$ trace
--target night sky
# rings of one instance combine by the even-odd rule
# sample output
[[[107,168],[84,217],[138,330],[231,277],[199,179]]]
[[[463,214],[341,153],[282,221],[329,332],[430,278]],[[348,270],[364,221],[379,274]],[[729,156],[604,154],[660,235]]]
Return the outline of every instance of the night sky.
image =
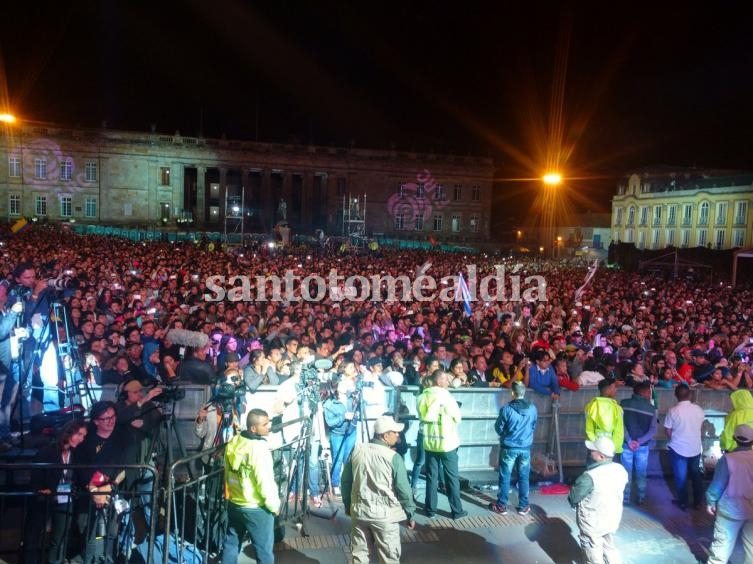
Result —
[[[753,169],[749,137],[753,122],[753,35],[744,2],[707,3],[704,10],[690,11],[689,4],[655,2],[620,10],[607,3],[496,2],[492,3],[275,1],[262,3],[223,0],[141,1],[80,0],[72,2],[14,2],[4,7],[0,38],[0,103],[26,119],[75,125],[147,131],[155,124],[159,132],[235,138],[379,148],[493,156],[504,192],[520,198],[527,188],[524,179],[539,177],[548,163],[555,163],[584,195],[572,203],[576,209],[608,209],[616,178],[635,167],[658,164]]]

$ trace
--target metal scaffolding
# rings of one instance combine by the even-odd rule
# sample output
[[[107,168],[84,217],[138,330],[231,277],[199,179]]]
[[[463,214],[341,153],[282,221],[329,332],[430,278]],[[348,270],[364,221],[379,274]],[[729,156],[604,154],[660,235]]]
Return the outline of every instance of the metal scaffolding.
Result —
[[[343,229],[342,236],[348,239],[350,245],[361,247],[365,246],[367,242],[366,237],[366,194],[358,195],[354,196],[350,194],[343,196]]]
[[[224,233],[223,242],[226,244],[242,244],[244,240],[244,230],[246,210],[245,207],[245,186],[240,186],[240,193],[230,195],[229,190],[226,190],[225,197],[224,224]]]

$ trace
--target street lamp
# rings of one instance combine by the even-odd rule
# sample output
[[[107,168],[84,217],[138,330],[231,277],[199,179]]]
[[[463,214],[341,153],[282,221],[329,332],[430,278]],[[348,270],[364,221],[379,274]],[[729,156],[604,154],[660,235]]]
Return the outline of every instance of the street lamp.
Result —
[[[14,115],[7,113],[0,113],[0,122],[8,124],[12,124],[16,122],[16,119]]]
[[[557,198],[556,188],[562,181],[562,175],[557,172],[553,171],[545,174],[542,178],[545,187],[545,191],[543,201],[543,221],[542,221],[544,240],[544,244],[550,251],[549,255],[553,257],[555,252],[554,247],[555,210]]]

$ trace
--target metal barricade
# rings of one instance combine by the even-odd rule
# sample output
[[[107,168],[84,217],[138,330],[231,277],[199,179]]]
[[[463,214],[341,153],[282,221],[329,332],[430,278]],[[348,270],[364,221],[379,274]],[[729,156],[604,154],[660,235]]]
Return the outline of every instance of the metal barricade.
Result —
[[[55,539],[59,552],[64,558],[70,550],[100,550],[129,558],[133,550],[138,550],[147,562],[151,561],[158,517],[155,485],[157,481],[157,470],[151,465],[86,465],[51,463],[20,462],[16,463],[0,463],[0,561],[46,561],[45,552],[51,539]],[[73,471],[74,479],[77,472],[91,470],[107,471],[108,468],[125,471],[130,488],[123,491],[113,484],[111,492],[97,494],[79,489],[45,492],[37,487],[47,471]],[[77,546],[70,546],[72,535],[82,527],[86,529],[86,537],[80,538]]]

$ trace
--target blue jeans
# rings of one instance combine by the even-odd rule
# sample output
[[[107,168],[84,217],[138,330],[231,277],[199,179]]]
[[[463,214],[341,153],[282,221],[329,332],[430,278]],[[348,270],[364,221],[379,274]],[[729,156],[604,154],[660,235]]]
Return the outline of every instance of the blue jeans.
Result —
[[[423,442],[423,433],[419,431],[417,435],[416,446],[416,459],[412,468],[410,481],[412,490],[417,487],[421,471],[424,465],[426,458]]]
[[[506,506],[508,503],[508,498],[510,487],[513,468],[516,470],[518,479],[518,509],[526,509],[529,505],[529,485],[531,456],[530,449],[520,448],[512,448],[500,447],[499,472],[499,488],[497,500],[498,504]]]
[[[330,433],[330,442],[332,454],[332,468],[331,473],[332,487],[340,487],[340,482],[342,467],[349,457],[356,443],[357,434],[355,430],[346,435],[342,435]]]
[[[260,564],[274,564],[273,548],[274,540],[274,515],[265,509],[257,508],[252,509],[242,507],[228,502],[228,528],[223,550],[222,564],[237,564],[242,541],[245,532],[249,532],[256,554],[256,561]]]
[[[438,452],[426,451],[426,486],[425,509],[428,513],[435,513],[437,508],[438,486],[439,470],[443,467],[446,492],[453,517],[464,512],[460,496],[460,490],[458,466],[458,453],[456,449],[449,452]]]
[[[688,506],[687,482],[688,476],[690,476],[693,493],[693,504],[700,504],[704,498],[702,488],[702,478],[699,465],[700,461],[700,454],[690,457],[685,457],[678,454],[668,447],[670,462],[674,476],[677,498],[679,505]]]
[[[624,502],[629,503],[631,496],[631,485],[633,477],[633,468],[635,468],[635,478],[637,490],[637,497],[639,502],[644,500],[646,495],[647,481],[647,469],[649,453],[649,444],[639,446],[636,451],[632,451],[626,443],[625,443],[621,457],[621,462],[628,474],[628,481],[624,491]]]

